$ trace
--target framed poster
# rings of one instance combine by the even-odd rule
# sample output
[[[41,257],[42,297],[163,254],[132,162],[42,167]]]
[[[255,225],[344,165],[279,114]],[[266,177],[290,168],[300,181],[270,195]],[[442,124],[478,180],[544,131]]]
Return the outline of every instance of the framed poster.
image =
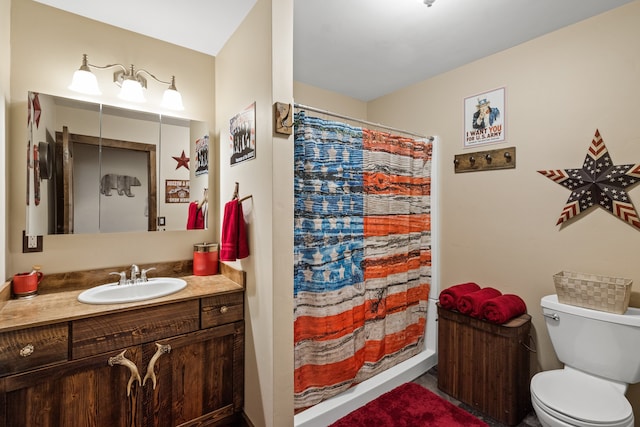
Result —
[[[167,179],[169,180],[165,180],[165,203],[190,203],[190,180],[171,180]]]
[[[255,123],[256,104],[255,102],[234,116],[230,121],[230,165],[232,166],[245,161],[254,159],[256,155]]]
[[[196,166],[195,175],[198,176],[205,174],[208,174],[209,152],[209,137],[210,136],[206,135],[201,138],[197,139],[195,144],[196,158]]]
[[[464,147],[467,148],[485,144],[502,142],[505,141],[505,87],[471,96],[464,99]]]

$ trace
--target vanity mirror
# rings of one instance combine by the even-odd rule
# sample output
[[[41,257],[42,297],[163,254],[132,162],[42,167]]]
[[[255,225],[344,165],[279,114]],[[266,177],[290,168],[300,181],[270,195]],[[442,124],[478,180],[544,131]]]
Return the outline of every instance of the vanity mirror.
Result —
[[[209,172],[209,130],[207,124],[202,122],[64,98],[29,91],[28,98],[27,165],[27,235],[38,235],[197,229],[207,227]]]

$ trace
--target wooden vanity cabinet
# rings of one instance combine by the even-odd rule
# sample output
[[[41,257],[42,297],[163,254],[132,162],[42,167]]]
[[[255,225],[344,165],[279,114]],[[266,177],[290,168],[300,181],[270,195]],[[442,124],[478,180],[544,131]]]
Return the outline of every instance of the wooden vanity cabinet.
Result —
[[[243,292],[238,292],[70,321],[68,326],[68,357],[64,361],[44,359],[41,366],[32,366],[0,377],[0,427],[58,426],[72,427],[135,426],[212,426],[233,425],[240,421],[243,404],[244,349]],[[0,333],[0,344],[5,350],[11,337],[13,347],[25,348],[28,340],[16,340],[15,336],[32,336],[23,332]],[[50,340],[59,349],[60,339]]]
[[[162,345],[171,345],[171,351],[159,357],[155,367],[158,380],[155,390],[150,380],[142,387],[143,397],[142,413],[144,426],[183,426],[222,425],[233,420],[238,421],[243,402],[243,373],[244,331],[242,322],[237,322],[162,341]],[[146,357],[157,350],[156,346],[147,345],[145,349]]]
[[[127,396],[126,391],[130,372],[109,366],[106,360],[108,354],[90,357],[24,372],[3,378],[3,397],[6,411],[2,421],[6,427],[49,426],[82,427],[93,426],[126,426],[141,425],[135,423],[137,406],[135,402],[136,392]],[[127,350],[127,357],[134,363],[141,363],[141,353],[138,348]]]

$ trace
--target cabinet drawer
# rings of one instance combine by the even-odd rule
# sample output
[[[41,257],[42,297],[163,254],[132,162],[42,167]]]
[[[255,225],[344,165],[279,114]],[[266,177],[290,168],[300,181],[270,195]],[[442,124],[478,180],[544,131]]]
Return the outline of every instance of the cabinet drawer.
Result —
[[[73,321],[71,328],[72,345],[71,356],[75,359],[157,340],[199,330],[199,300],[191,300],[172,304],[95,317]]]
[[[244,296],[243,292],[232,293],[203,298],[202,300],[201,313],[201,328],[207,328],[212,327],[240,320],[242,320],[244,315],[243,308]]]
[[[68,323],[57,324],[6,332],[0,335],[0,375],[26,370],[58,362],[66,361],[68,357]]]

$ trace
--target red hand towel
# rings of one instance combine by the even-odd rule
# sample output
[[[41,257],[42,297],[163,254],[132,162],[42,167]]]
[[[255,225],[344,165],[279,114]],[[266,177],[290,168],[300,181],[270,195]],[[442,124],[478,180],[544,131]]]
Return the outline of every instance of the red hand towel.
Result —
[[[202,210],[198,206],[198,202],[193,202],[189,203],[188,213],[187,230],[195,229],[204,229],[204,218]]]
[[[474,291],[480,290],[480,286],[472,282],[455,285],[442,291],[439,296],[439,302],[441,307],[449,310],[456,309],[458,301],[461,296]]]
[[[247,257],[249,254],[249,249],[242,207],[243,206],[235,199],[226,203],[224,211],[223,222],[221,236],[220,261],[233,261]]]
[[[481,318],[482,316],[481,307],[484,302],[490,299],[500,296],[501,292],[496,289],[489,287],[487,287],[480,290],[464,295],[459,298],[457,308],[462,313],[477,318]]]
[[[493,323],[501,324],[505,323],[513,318],[525,314],[527,309],[525,303],[519,296],[511,294],[505,294],[484,302],[482,309],[482,314],[485,319]]]

